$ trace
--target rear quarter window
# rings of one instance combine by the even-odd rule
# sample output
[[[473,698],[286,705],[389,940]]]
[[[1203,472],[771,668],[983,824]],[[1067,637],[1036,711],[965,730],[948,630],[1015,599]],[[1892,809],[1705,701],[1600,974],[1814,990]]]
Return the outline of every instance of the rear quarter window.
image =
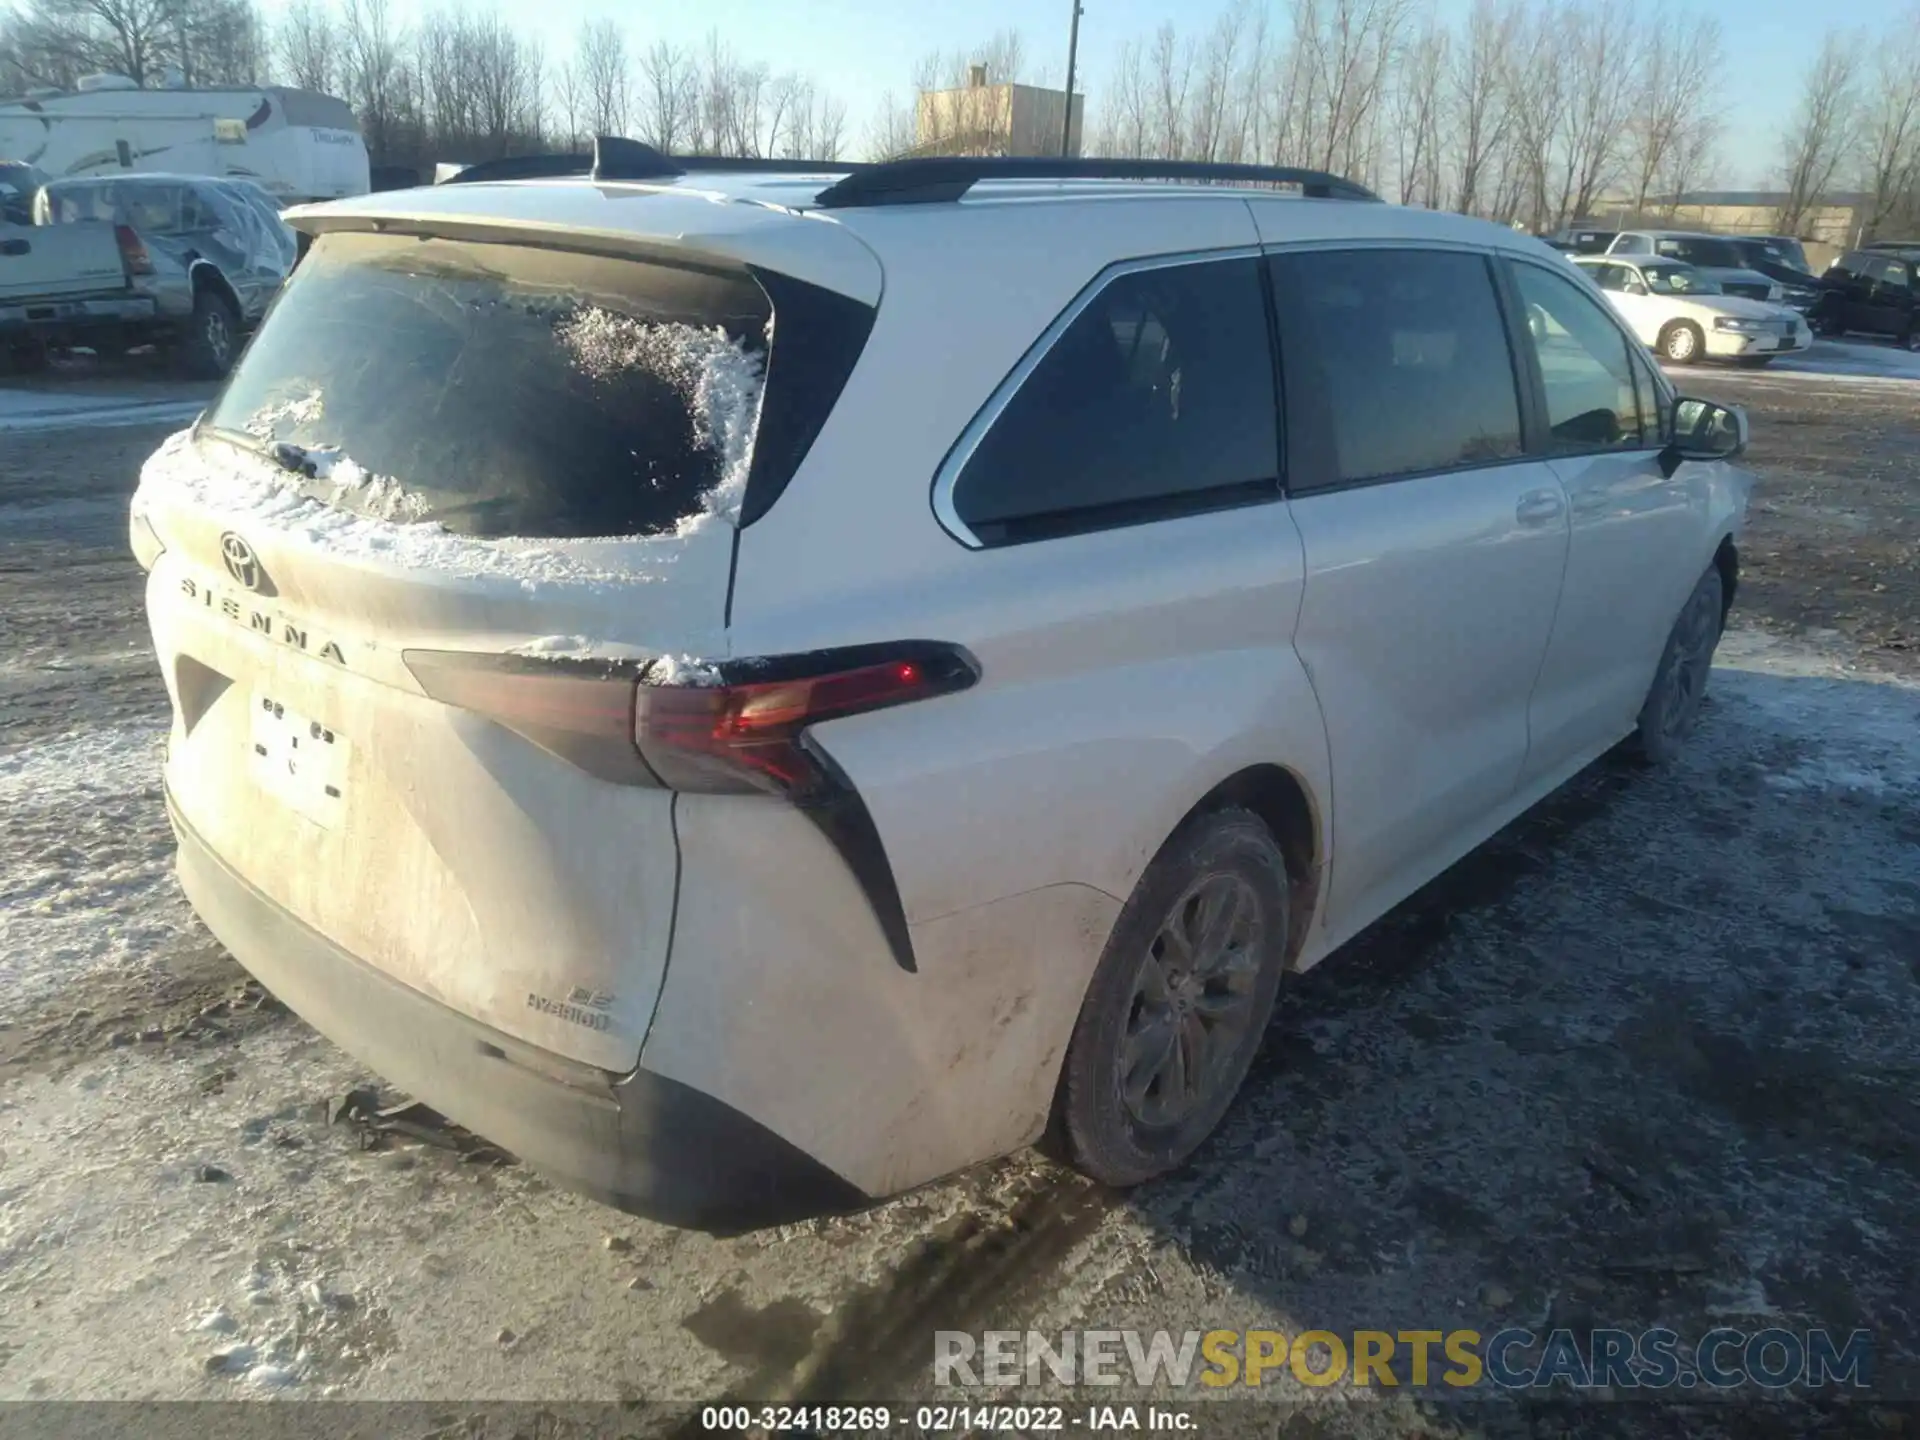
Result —
[[[1247,257],[1150,266],[1116,275],[1090,296],[1007,400],[956,475],[952,497],[956,515],[983,544],[1014,543],[1278,498],[1278,421],[1266,311],[1257,260]]]

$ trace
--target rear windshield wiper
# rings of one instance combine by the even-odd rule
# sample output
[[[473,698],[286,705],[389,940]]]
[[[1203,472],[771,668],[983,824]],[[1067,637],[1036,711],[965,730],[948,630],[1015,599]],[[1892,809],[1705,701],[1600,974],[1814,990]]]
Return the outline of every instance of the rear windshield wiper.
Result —
[[[266,445],[264,453],[282,469],[309,479],[320,478],[322,462],[338,459],[341,453],[337,446],[304,446],[290,441],[278,440]]]

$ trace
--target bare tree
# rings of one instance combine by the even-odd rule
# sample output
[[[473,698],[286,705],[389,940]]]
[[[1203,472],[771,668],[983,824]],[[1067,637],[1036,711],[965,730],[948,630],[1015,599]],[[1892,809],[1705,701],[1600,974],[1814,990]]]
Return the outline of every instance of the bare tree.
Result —
[[[404,123],[412,107],[412,80],[403,63],[403,38],[390,13],[389,0],[343,0],[340,29],[342,86],[358,115],[369,151],[376,164],[392,163],[399,153]]]
[[[143,85],[159,81],[170,68],[190,79],[201,57],[218,48],[236,27],[254,31],[258,22],[249,7],[226,0],[33,0],[9,21],[11,65],[30,84],[70,85],[82,74],[99,71],[121,74]]]
[[[1149,141],[1154,150],[1154,158],[1176,159],[1184,157],[1187,128],[1187,106],[1195,60],[1192,41],[1181,42],[1172,23],[1167,21],[1155,33],[1151,62]]]
[[[1717,17],[1692,16],[1659,8],[1640,24],[1641,44],[1633,102],[1627,121],[1627,158],[1634,213],[1644,211],[1653,186],[1666,175],[1679,155],[1698,148],[1702,136],[1710,137],[1715,129],[1713,80],[1722,62],[1722,35]]]
[[[1785,172],[1785,194],[1776,223],[1782,233],[1796,234],[1810,209],[1819,203],[1844,165],[1855,139],[1858,110],[1859,43],[1854,36],[1829,33],[1803,80],[1802,95],[1783,139],[1783,168]]]
[[[1246,154],[1249,127],[1238,73],[1245,54],[1249,11],[1249,0],[1236,0],[1216,20],[1205,47],[1201,65],[1200,83],[1189,124],[1189,154],[1200,160],[1238,160]]]
[[[846,142],[847,108],[844,102],[834,97],[825,96],[818,99],[818,108],[813,117],[811,155],[804,157],[830,161],[839,159]]]
[[[332,93],[335,84],[338,59],[338,36],[332,13],[314,0],[293,0],[282,17],[277,32],[277,60],[288,81],[298,87],[323,93]]]
[[[663,39],[655,42],[641,58],[640,130],[642,138],[667,154],[697,144],[696,133],[699,111],[698,87],[693,62],[684,50]]]
[[[1392,128],[1396,145],[1401,202],[1437,208],[1442,204],[1440,157],[1445,78],[1447,74],[1450,39],[1445,29],[1429,14],[1402,57],[1392,103]]]
[[[1557,146],[1570,108],[1570,92],[1573,86],[1569,14],[1560,10],[1540,10],[1521,20],[1515,45],[1508,57],[1507,85],[1514,110],[1514,178],[1521,187],[1521,207],[1528,225],[1537,232],[1552,228],[1560,209],[1564,170]]]
[[[900,157],[912,151],[917,145],[917,104],[913,101],[902,103],[891,90],[883,93],[868,128],[866,151],[872,159],[882,160]]]
[[[1123,44],[1103,102],[1093,148],[1099,153],[1116,156],[1139,157],[1146,155],[1148,130],[1148,87],[1138,44],[1130,40]]]
[[[624,35],[617,23],[605,18],[584,23],[578,36],[574,63],[584,91],[586,123],[594,135],[622,135],[626,133],[631,99],[629,64]]]
[[[1687,191],[1712,182],[1719,141],[1719,123],[1712,115],[1699,117],[1679,132],[1670,146],[1659,173],[1660,187],[1668,198],[1662,208],[1664,218],[1671,219]]]
[[[554,99],[558,119],[562,122],[564,133],[563,145],[566,152],[572,153],[580,149],[582,143],[581,120],[587,111],[586,89],[581,76],[577,57],[571,57],[560,65],[554,73]]]
[[[1301,105],[1289,126],[1307,164],[1366,180],[1377,167],[1381,113],[1393,63],[1409,11],[1408,0],[1294,0],[1294,61],[1289,79],[1300,89]]]
[[[1449,107],[1454,118],[1454,148],[1451,166],[1453,207],[1465,213],[1479,213],[1489,172],[1507,152],[1516,114],[1512,99],[1513,60],[1522,14],[1518,4],[1500,0],[1477,0],[1468,18],[1464,43],[1455,47],[1447,78]]]
[[[1565,21],[1570,64],[1562,139],[1565,169],[1554,221],[1563,224],[1588,215],[1604,183],[1612,179],[1634,97],[1633,80],[1641,53],[1634,41],[1635,21],[1630,0],[1586,0],[1585,4],[1568,11]]]
[[[1897,219],[1908,224],[1920,219],[1920,7],[1916,7],[1877,43],[1862,110],[1863,186],[1870,198],[1866,226],[1872,231]]]

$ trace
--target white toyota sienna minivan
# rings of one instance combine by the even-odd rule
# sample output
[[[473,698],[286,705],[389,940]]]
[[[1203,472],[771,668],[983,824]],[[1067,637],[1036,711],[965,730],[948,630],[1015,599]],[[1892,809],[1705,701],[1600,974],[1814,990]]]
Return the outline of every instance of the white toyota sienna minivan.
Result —
[[[164,775],[185,891],[214,934],[285,1003],[389,1080],[584,1193],[665,1222],[730,1232],[861,1205],[1049,1136],[1089,1176],[1126,1186],[1182,1165],[1222,1118],[1260,1045],[1284,972],[1306,969],[1622,739],[1662,760],[1694,721],[1735,582],[1745,417],[1674,392],[1588,280],[1535,240],[1469,218],[1385,205],[1353,183],[1310,172],[1146,163],[928,159],[860,167],[716,166],[603,140],[591,168],[553,157],[293,213],[305,256],[215,403],[146,464],[130,522],[174,719]]]

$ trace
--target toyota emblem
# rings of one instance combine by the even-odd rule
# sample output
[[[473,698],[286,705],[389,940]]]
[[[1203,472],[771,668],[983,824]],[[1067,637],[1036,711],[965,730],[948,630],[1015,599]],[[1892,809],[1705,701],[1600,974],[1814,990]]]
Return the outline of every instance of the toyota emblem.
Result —
[[[251,546],[241,536],[228,531],[221,536],[220,543],[222,560],[225,568],[233,579],[250,591],[265,592],[267,588],[265,572]]]

